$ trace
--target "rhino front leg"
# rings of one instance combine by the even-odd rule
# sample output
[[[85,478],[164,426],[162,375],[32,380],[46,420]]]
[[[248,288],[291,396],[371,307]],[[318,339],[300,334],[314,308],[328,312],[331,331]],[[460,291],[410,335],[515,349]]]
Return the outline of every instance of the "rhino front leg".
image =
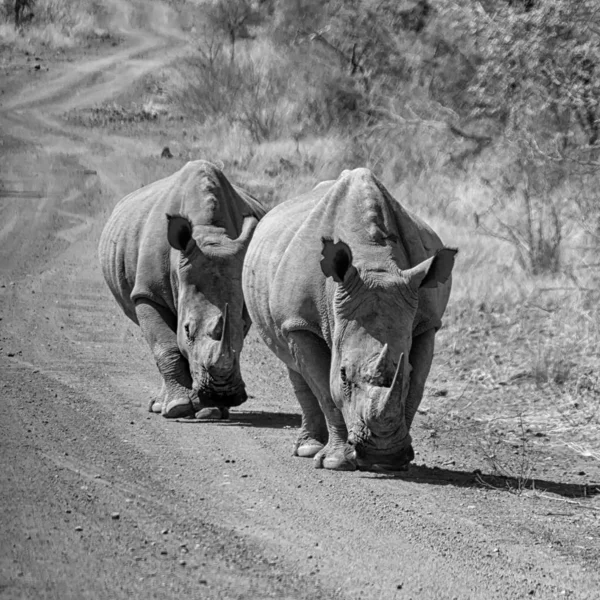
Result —
[[[289,376],[297,399],[301,407],[302,413],[302,420],[301,431],[296,444],[294,455],[302,457],[313,457],[325,446],[328,437],[326,421],[322,410],[317,399],[302,375],[288,367]]]
[[[138,321],[143,334],[152,351],[155,361],[163,379],[163,384],[158,402],[151,401],[150,409],[154,412],[162,412],[163,416],[170,418],[193,416],[195,411],[190,399],[192,392],[192,381],[187,362],[180,352],[177,344],[176,327],[176,317],[167,309],[147,299],[136,300],[135,308]]]
[[[331,360],[330,352],[324,341],[309,331],[291,331],[288,338],[295,361],[299,368],[301,375],[317,400],[326,421],[328,436],[327,444],[314,456],[315,467],[337,470],[356,470],[356,463],[351,459],[347,439],[348,433],[342,413],[335,404],[331,396],[329,382],[329,371]],[[302,399],[310,406],[307,395],[303,394]]]
[[[429,374],[432,362],[434,351],[435,330],[431,329],[414,338],[412,344],[409,361],[412,367],[409,390],[406,401],[405,415],[407,430],[410,430],[414,417],[421,402],[426,381]]]

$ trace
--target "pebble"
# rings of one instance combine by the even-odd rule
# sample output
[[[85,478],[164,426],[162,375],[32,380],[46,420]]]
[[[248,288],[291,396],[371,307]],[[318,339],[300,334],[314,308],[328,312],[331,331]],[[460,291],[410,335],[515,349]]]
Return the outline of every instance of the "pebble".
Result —
[[[75,531],[83,531],[83,527],[81,526],[76,526],[75,529]]]
[[[111,517],[113,520],[117,520],[120,519],[120,514],[117,512],[113,512],[112,514],[111,512]]]

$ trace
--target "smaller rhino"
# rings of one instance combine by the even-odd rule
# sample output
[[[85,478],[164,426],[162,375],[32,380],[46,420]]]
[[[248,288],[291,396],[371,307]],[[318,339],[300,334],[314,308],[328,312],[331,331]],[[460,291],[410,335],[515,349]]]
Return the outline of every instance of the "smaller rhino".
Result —
[[[256,226],[265,213],[261,204],[242,189],[232,186],[222,172],[208,161],[191,161],[174,174],[131,193],[117,204],[102,233],[99,246],[99,258],[106,282],[125,314],[138,325],[151,349],[163,380],[160,396],[150,401],[149,410],[170,418],[193,416],[204,418],[228,418],[228,408],[246,402],[247,396],[240,370],[239,356],[251,322],[243,300],[241,279],[244,256]]]

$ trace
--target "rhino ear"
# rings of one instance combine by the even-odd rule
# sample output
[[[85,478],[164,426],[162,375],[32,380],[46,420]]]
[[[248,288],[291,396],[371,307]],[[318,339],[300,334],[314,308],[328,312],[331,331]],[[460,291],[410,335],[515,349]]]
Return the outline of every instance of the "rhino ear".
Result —
[[[348,245],[341,240],[336,243],[330,238],[323,237],[322,242],[323,246],[322,251],[322,258],[320,263],[321,269],[326,277],[332,277],[338,283],[342,283],[346,274],[352,265],[352,253]]]
[[[166,214],[168,222],[167,227],[167,237],[170,244],[173,248],[185,253],[191,241],[193,241],[192,232],[192,226],[188,219],[179,215],[172,215]]]
[[[416,266],[403,272],[403,273],[409,280],[411,285],[414,289],[425,288],[434,288],[439,284],[447,281],[451,274],[454,264],[455,256],[459,250],[456,249],[444,248],[437,251],[434,256],[422,262]]]

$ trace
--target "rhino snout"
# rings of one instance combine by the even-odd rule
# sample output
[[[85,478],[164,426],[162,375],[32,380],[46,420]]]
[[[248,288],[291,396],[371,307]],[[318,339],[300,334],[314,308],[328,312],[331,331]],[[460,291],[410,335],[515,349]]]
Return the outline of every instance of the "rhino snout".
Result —
[[[396,435],[388,438],[377,438],[371,434],[368,438],[357,438],[351,434],[348,443],[352,451],[352,456],[359,469],[364,470],[387,472],[407,470],[410,463],[415,457],[410,435],[401,440]]]
[[[248,399],[248,395],[242,383],[242,387],[239,388],[230,392],[224,391],[218,391],[210,389],[202,389],[198,391],[198,395],[201,405],[205,407],[229,407],[238,406],[243,403]]]

